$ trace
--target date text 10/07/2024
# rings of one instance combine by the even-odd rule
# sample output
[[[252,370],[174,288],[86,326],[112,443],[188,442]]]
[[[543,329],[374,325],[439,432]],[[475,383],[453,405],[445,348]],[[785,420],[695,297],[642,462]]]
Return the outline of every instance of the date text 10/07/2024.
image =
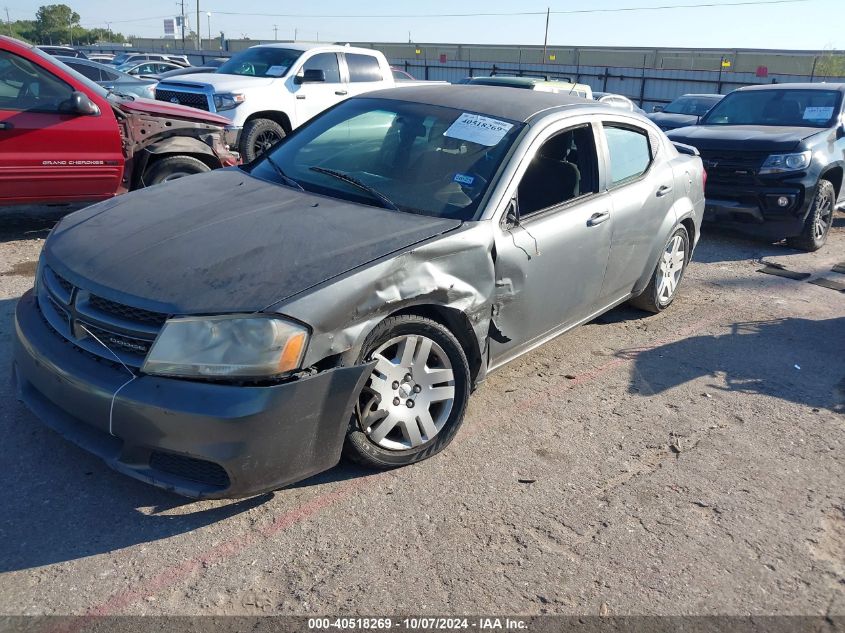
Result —
[[[492,617],[466,618],[444,617],[407,617],[399,619],[383,617],[359,617],[337,618],[308,618],[308,629],[313,630],[328,630],[332,629],[345,630],[390,630],[394,629],[405,630],[489,630],[515,631],[526,630],[528,626],[526,621],[519,619]]]

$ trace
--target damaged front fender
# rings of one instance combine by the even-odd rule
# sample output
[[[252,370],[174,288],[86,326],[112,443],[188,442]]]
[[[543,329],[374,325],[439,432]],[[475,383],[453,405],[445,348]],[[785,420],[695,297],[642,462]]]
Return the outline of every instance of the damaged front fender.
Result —
[[[340,277],[276,306],[271,309],[311,325],[312,335],[303,365],[310,366],[330,357],[339,356],[347,363],[356,362],[367,335],[386,317],[408,308],[434,306],[455,310],[466,316],[473,333],[473,342],[482,361],[477,381],[483,379],[486,372],[487,342],[490,330],[492,307],[495,296],[495,273],[492,253],[494,240],[490,222],[483,221],[464,224],[457,230],[424,243],[401,255],[393,255],[369,266]]]

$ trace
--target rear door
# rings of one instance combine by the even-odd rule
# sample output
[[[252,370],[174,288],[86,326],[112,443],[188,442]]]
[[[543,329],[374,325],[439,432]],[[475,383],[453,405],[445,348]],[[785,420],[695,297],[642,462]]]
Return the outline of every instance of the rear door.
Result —
[[[349,88],[349,96],[354,96],[371,91],[385,88],[385,72],[376,56],[362,53],[344,53],[343,55],[348,74]]]
[[[602,127],[605,146],[606,172],[606,185],[612,201],[613,229],[610,255],[602,295],[605,299],[614,300],[628,294],[643,274],[654,249],[654,242],[672,209],[674,202],[674,175],[671,166],[659,152],[659,142],[648,129],[627,118],[604,117]]]
[[[340,66],[337,53],[317,53],[307,58],[297,72],[294,87],[297,119],[300,125],[328,108],[346,98],[348,94],[347,85],[341,74]],[[323,71],[325,78],[325,82],[318,82],[300,83],[307,70],[316,70]]]
[[[0,50],[0,175],[0,204],[59,201],[91,201],[112,196],[120,187],[124,164],[119,129],[113,112],[104,99],[96,99],[101,111],[99,115],[81,115],[62,112],[62,105],[67,103],[75,89],[84,87],[69,76],[62,78],[45,64],[8,50]]]

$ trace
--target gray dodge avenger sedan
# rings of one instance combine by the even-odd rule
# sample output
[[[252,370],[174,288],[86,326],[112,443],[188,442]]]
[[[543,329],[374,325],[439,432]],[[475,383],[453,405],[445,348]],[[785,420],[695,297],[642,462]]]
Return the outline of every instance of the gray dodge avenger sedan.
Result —
[[[35,285],[17,304],[14,368],[19,397],[47,424],[128,475],[191,497],[237,497],[275,489],[335,466],[342,454],[371,467],[389,468],[431,457],[450,443],[460,427],[471,391],[492,371],[554,337],[626,301],[656,313],[671,304],[697,241],[704,202],[702,165],[694,149],[673,145],[654,124],[637,114],[575,97],[483,86],[424,86],[376,92],[347,100],[312,120],[245,167],[214,171],[135,192],[70,214],[55,227],[44,246]]]

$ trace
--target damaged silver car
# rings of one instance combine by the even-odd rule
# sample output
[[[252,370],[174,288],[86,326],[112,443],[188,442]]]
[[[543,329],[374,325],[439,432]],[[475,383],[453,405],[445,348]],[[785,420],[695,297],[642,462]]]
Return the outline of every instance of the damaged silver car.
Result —
[[[62,219],[45,243],[34,289],[23,296],[17,306],[14,369],[19,397],[46,423],[128,475],[191,497],[235,497],[275,489],[335,466],[342,454],[369,466],[384,468],[413,463],[442,451],[459,430],[470,393],[492,371],[546,341],[626,301],[655,312],[670,306],[699,237],[705,172],[693,149],[675,147],[655,125],[637,114],[574,97],[482,86],[427,86],[382,91],[347,100],[298,129],[250,165],[180,179],[89,207]]]

